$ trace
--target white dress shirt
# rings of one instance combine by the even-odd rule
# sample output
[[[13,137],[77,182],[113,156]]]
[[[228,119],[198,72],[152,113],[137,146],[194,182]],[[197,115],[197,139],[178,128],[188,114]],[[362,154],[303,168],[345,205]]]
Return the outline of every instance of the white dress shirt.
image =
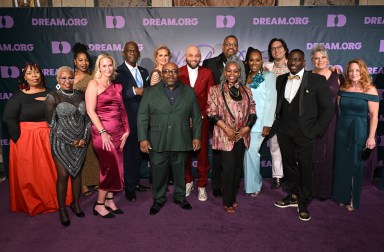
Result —
[[[191,87],[194,87],[197,79],[198,73],[198,66],[194,69],[190,68],[189,64],[188,66],[187,64],[188,73]]]
[[[301,76],[299,80],[295,79],[287,80],[287,84],[286,84],[284,96],[286,100],[290,103],[294,98],[297,93],[297,92],[300,87],[302,79],[304,72],[304,68],[295,75]],[[289,76],[293,76],[290,72]]]

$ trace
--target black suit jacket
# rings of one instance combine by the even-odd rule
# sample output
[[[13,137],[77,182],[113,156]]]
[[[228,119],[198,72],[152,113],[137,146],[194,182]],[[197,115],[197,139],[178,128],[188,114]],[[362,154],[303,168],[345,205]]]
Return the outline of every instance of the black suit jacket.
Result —
[[[325,77],[305,70],[300,87],[297,93],[299,96],[299,110],[298,121],[301,129],[305,136],[311,139],[314,139],[324,134],[331,119],[334,109],[333,103],[331,97]],[[272,136],[276,133],[280,123],[280,115],[283,102],[285,98],[284,95],[287,81],[289,73],[278,76],[276,81],[277,97],[277,105],[275,115],[275,121],[272,127],[270,134]]]
[[[213,74],[214,78],[214,84],[216,85],[221,83],[220,79],[224,70],[224,64],[225,64],[227,60],[223,53],[221,53],[221,54],[215,57],[208,59],[204,60],[202,65],[207,68],[211,70]]]
[[[137,115],[141,99],[141,95],[135,95],[133,91],[133,87],[138,87],[136,82],[131,72],[124,62],[124,63],[120,65],[117,69],[118,74],[116,78],[115,82],[122,84],[123,90],[122,94],[125,108],[128,116],[131,133],[137,132]],[[143,86],[144,88],[149,86],[149,75],[148,70],[139,66],[138,67],[143,80]]]

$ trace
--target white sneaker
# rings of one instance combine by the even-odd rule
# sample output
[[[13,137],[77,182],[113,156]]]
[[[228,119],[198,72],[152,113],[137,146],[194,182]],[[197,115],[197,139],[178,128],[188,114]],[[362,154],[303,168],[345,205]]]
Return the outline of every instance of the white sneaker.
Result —
[[[206,201],[207,199],[207,195],[205,187],[198,187],[198,199],[201,201]]]
[[[193,181],[190,183],[186,183],[186,195],[184,196],[188,197],[193,189]]]

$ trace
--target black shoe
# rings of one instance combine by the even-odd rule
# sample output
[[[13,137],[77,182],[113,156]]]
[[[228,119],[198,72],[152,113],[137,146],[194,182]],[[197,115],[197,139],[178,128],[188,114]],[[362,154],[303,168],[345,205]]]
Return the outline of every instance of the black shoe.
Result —
[[[128,201],[135,202],[136,200],[136,195],[135,191],[125,191],[125,196]]]
[[[59,214],[60,220],[63,226],[68,226],[70,225],[70,221],[66,208],[60,208],[59,210]]]
[[[123,210],[122,210],[118,208],[114,210],[108,206],[105,206],[106,209],[114,214],[122,214],[124,213]],[[113,200],[113,197],[111,198],[106,197],[106,200]]]
[[[291,194],[281,200],[278,201],[274,203],[275,206],[281,208],[294,207],[298,207],[297,196],[293,194]]]
[[[152,215],[154,215],[158,213],[163,206],[164,204],[159,203],[155,201],[154,201],[152,206],[151,206],[149,214]]]
[[[303,221],[309,221],[311,218],[310,214],[308,210],[298,210],[299,214],[299,219]]]
[[[150,190],[150,188],[142,185],[140,184],[139,183],[136,187],[136,191],[141,192],[145,192]]]
[[[109,213],[105,215],[104,216],[100,214],[100,213],[95,210],[96,205],[104,205],[104,203],[100,203],[96,201],[94,204],[93,210],[93,214],[96,215],[98,215],[102,217],[103,218],[116,218],[114,217],[116,216],[111,213]]]
[[[192,208],[192,206],[185,200],[180,201],[178,200],[174,200],[174,203],[178,205],[183,209],[187,210],[191,210]]]
[[[70,208],[72,211],[77,217],[84,218],[85,216],[84,212],[80,210],[80,212],[76,212],[76,210],[72,204],[73,204],[73,201],[70,205]]]
[[[273,189],[277,189],[281,187],[281,184],[282,182],[280,178],[273,178],[273,181],[271,187]]]
[[[222,196],[222,191],[219,189],[215,189],[217,190],[213,190],[213,196],[217,198],[221,198]]]

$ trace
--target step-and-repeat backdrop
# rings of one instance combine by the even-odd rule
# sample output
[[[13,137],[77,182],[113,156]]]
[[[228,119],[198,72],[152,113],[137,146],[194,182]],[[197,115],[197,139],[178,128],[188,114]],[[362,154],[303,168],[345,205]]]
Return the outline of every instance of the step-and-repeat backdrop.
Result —
[[[54,88],[56,84],[55,77],[57,69],[64,65],[73,66],[73,54],[70,47],[77,42],[81,42],[89,46],[91,56],[95,58],[101,53],[111,54],[120,65],[123,61],[122,52],[125,42],[132,40],[138,43],[141,54],[140,65],[150,70],[153,68],[153,57],[154,49],[161,44],[167,45],[172,51],[172,61],[180,66],[185,64],[184,57],[186,47],[190,45],[199,45],[203,60],[220,54],[224,37],[231,34],[239,38],[239,57],[244,59],[247,48],[251,46],[260,49],[267,61],[267,45],[272,38],[282,38],[287,42],[289,49],[300,48],[306,53],[307,69],[311,69],[310,52],[318,44],[324,44],[329,52],[331,63],[343,69],[348,61],[355,58],[362,58],[367,64],[380,94],[381,104],[377,141],[378,145],[378,167],[383,167],[384,145],[384,122],[382,92],[384,85],[384,6],[372,6],[370,7],[262,7],[240,8],[0,8],[0,116],[6,103],[18,86],[19,69],[28,61],[33,61],[41,65],[47,78],[48,86]],[[261,170],[264,176],[271,176],[271,163],[267,143],[262,150]],[[4,161],[6,167],[9,147],[8,136],[2,126],[0,139],[3,149]],[[149,173],[144,170],[144,176]]]

